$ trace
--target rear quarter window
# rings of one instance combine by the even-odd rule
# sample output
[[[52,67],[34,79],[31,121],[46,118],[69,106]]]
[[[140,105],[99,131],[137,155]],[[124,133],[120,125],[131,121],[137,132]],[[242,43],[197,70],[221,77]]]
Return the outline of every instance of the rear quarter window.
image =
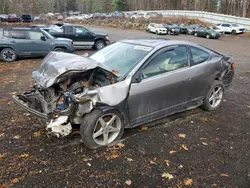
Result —
[[[211,55],[207,52],[201,49],[194,47],[189,47],[191,54],[192,57],[191,62],[191,66],[200,64],[208,60],[210,56]]]

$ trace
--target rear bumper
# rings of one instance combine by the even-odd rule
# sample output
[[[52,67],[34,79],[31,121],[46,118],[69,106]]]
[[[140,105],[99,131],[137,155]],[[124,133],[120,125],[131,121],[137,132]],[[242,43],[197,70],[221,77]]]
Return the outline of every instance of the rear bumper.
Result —
[[[19,106],[29,112],[35,115],[40,118],[46,119],[49,117],[45,114],[40,112],[33,109],[28,106],[28,104],[21,100],[20,100],[18,96],[14,95],[12,97],[14,102]]]

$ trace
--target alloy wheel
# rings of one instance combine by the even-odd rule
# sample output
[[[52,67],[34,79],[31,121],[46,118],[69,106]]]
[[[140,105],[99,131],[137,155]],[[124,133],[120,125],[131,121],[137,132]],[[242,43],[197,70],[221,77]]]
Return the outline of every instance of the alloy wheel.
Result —
[[[106,145],[114,141],[118,136],[122,128],[122,122],[120,118],[120,117],[115,114],[111,113],[101,116],[97,121],[92,135],[92,137],[93,139],[96,144],[101,145]]]
[[[9,50],[5,50],[3,53],[3,56],[4,60],[9,61],[13,61],[15,58],[15,53],[13,51]]]
[[[215,86],[213,90],[211,91],[209,99],[209,103],[212,108],[215,108],[219,106],[222,100],[223,96],[223,90],[222,86],[218,85],[219,86]]]

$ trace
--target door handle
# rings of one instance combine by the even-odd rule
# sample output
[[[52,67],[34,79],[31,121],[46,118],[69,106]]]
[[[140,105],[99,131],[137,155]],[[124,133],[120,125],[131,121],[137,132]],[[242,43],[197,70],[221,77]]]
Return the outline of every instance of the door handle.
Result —
[[[12,41],[14,40],[10,41],[10,43],[14,43],[12,44],[16,43],[16,41]]]

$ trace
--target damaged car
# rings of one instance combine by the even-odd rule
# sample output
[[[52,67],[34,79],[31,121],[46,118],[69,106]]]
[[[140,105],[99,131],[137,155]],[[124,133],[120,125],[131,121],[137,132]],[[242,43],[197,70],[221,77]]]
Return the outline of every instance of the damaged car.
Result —
[[[13,97],[14,101],[23,108],[37,116],[46,119],[46,129],[48,133],[60,137],[71,135],[73,125],[79,125],[81,138],[84,144],[91,149],[107,145],[121,138],[125,128],[131,128],[180,112],[201,106],[208,111],[216,110],[221,104],[226,90],[230,85],[234,76],[234,64],[231,56],[221,54],[202,46],[190,42],[161,39],[127,39],[115,43],[95,53],[88,57],[58,52],[52,52],[43,59],[39,69],[31,74],[36,83],[31,91]]]

